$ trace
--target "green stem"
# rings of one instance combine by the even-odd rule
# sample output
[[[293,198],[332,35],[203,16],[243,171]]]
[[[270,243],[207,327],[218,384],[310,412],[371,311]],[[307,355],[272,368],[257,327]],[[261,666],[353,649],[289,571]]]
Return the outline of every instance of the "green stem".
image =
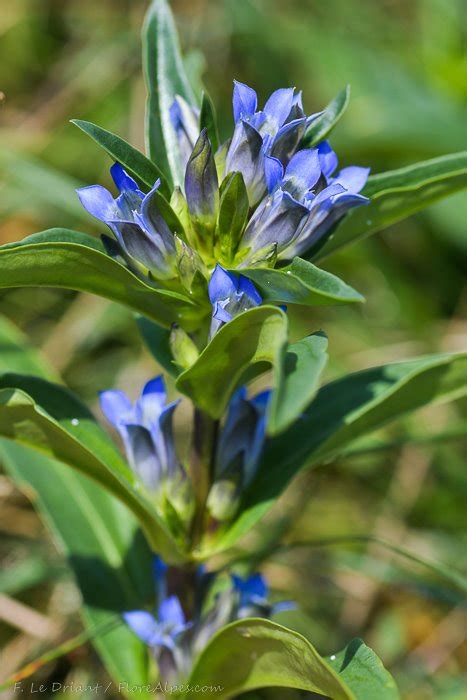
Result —
[[[215,458],[219,425],[219,421],[214,420],[206,413],[195,407],[194,414],[194,428],[192,450],[190,464],[191,478],[194,490],[196,503],[196,512],[193,523],[192,534],[192,547],[200,542],[203,532],[205,520],[206,503],[214,475]]]

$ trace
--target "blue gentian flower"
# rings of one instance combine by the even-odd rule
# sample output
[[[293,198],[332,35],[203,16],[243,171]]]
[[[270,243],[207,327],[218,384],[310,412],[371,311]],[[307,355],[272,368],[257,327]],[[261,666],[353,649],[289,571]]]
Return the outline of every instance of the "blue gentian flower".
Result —
[[[273,604],[268,601],[269,589],[265,578],[259,572],[243,578],[234,574],[231,576],[234,589],[238,597],[238,605],[236,614],[237,618],[241,618],[253,616],[259,616],[268,617],[282,611],[295,609],[296,605],[291,601],[283,601]]]
[[[210,335],[212,337],[219,329],[223,325],[242,312],[259,305],[262,303],[262,298],[252,282],[245,276],[232,273],[224,269],[221,265],[217,264],[213,272],[208,285],[208,292],[213,311]]]
[[[173,435],[173,413],[179,401],[166,405],[166,392],[163,377],[159,376],[146,383],[138,400],[133,405],[125,393],[117,390],[101,391],[100,398],[101,409],[108,420],[118,431],[122,439],[130,466],[147,488],[154,491],[166,480],[184,479],[184,470],[176,456]]]
[[[242,83],[234,81],[233,102],[233,110],[235,125],[234,133],[226,156],[225,174],[238,171],[242,173],[249,196],[251,206],[255,206],[266,192],[266,183],[264,169],[264,159],[266,155],[274,156],[286,165],[298,146],[307,127],[318,114],[306,117],[302,107],[301,93],[297,93],[294,88],[285,88],[274,91],[265,104],[263,110],[257,111],[257,95],[253,89]]]
[[[215,467],[215,480],[208,498],[208,507],[212,516],[219,520],[224,520],[231,517],[237,509],[242,493],[252,482],[256,474],[266,435],[266,409],[270,395],[270,391],[263,392],[248,400],[246,390],[243,386],[233,396],[230,402],[225,423],[219,436]]]
[[[331,157],[326,145],[321,148],[300,150],[296,153],[285,168],[278,159],[270,156],[265,156],[265,176],[269,194],[256,209],[243,235],[240,245],[242,251],[241,266],[263,263],[274,253],[278,259],[290,259],[305,252],[329,233],[337,221],[351,208],[368,202],[367,198],[358,194],[367,180],[369,169],[354,167],[344,169],[333,178],[332,174],[337,164],[337,159]]]
[[[155,279],[166,280],[174,278],[177,274],[175,240],[172,232],[160,212],[155,196],[161,181],[157,180],[148,195],[141,192],[135,180],[128,175],[119,163],[115,163],[110,171],[115,184],[119,191],[119,196],[115,199],[107,189],[99,185],[88,186],[77,190],[79,198],[84,207],[90,214],[107,224],[117,239],[121,254],[132,269],[145,274],[149,271]]]

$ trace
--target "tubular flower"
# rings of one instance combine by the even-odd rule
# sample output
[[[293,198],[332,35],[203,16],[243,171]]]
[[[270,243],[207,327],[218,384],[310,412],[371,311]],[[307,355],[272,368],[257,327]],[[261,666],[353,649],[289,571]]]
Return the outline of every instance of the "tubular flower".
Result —
[[[174,100],[170,108],[170,119],[175,130],[178,142],[179,152],[183,166],[185,169],[200,132],[199,124],[200,110],[188,104],[183,97],[177,95]]]
[[[279,89],[273,92],[265,104],[263,110],[257,111],[257,94],[253,89],[242,83],[234,81],[233,104],[233,111],[235,126],[233,137],[227,152],[225,164],[225,174],[237,171],[242,173],[248,193],[251,206],[255,206],[266,192],[266,183],[264,169],[264,160],[267,155],[272,155],[286,164],[298,146],[309,124],[318,114],[306,117],[302,107],[301,93],[292,88]]]
[[[212,636],[220,629],[228,623],[252,614],[257,617],[269,617],[280,611],[295,608],[294,604],[288,601],[271,604],[268,599],[269,593],[267,582],[261,574],[256,573],[244,578],[237,575],[228,576],[206,571],[202,566],[198,568],[194,581],[194,608],[188,621],[179,598],[168,591],[170,579],[178,580],[180,576],[167,577],[168,568],[159,557],[155,557],[154,573],[157,598],[157,614],[144,610],[135,610],[123,613],[123,619],[130,628],[149,648],[158,662],[161,678],[165,681],[177,682],[184,679],[188,676],[194,659],[198,657]],[[213,590],[214,584],[219,591],[215,595]]]
[[[224,269],[221,265],[217,264],[212,275],[208,285],[208,291],[209,297],[212,307],[212,318],[210,336],[212,337],[219,329],[223,324],[229,322],[233,318],[244,311],[259,305],[262,303],[262,298],[251,281],[246,277],[242,275],[237,275]]]
[[[245,388],[241,388],[235,393],[230,402],[225,423],[220,435],[216,457],[215,480],[208,498],[208,507],[212,516],[219,520],[229,519],[235,513],[242,493],[251,483],[255,477],[266,435],[266,410],[270,392],[265,391],[248,400]]]
[[[278,259],[289,259],[304,252],[320,240],[348,210],[361,204],[368,203],[368,199],[358,193],[363,187],[368,176],[368,169],[356,167],[346,168],[334,177],[330,177],[336,166],[331,163],[328,154],[318,149],[303,149],[294,155],[285,169],[278,159],[268,156],[265,160],[265,174],[269,194],[260,204],[247,225],[240,244],[240,250],[244,249],[241,266],[262,263],[274,253]]]
[[[165,280],[177,277],[176,252],[174,236],[160,211],[156,194],[160,185],[160,180],[156,181],[150,192],[146,195],[140,191],[136,182],[125,171],[119,163],[115,163],[110,170],[114,182],[120,193],[115,199],[107,189],[99,185],[93,185],[77,190],[79,198],[85,209],[92,215],[108,225],[118,242],[118,252],[126,261],[130,267],[139,272],[150,273],[156,279]]]
[[[148,489],[155,491],[166,480],[184,478],[184,471],[175,453],[173,434],[173,416],[178,400],[166,405],[166,392],[163,377],[159,376],[146,383],[138,400],[133,405],[125,393],[117,390],[109,390],[101,392],[100,397],[101,408],[106,418],[118,431],[122,439],[130,466],[135,473]]]

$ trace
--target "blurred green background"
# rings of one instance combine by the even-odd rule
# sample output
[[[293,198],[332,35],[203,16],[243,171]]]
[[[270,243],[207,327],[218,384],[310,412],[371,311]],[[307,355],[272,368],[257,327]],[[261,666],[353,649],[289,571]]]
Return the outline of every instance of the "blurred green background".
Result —
[[[376,450],[374,443],[356,446],[354,454],[300,477],[268,518],[244,544],[264,549],[264,569],[278,595],[296,598],[302,612],[284,614],[281,620],[307,634],[322,653],[332,653],[354,635],[361,636],[382,657],[399,682],[403,697],[412,700],[455,700],[467,698],[466,617],[462,599],[443,579],[373,543],[337,543],[303,548],[276,548],[277,543],[367,534],[387,539],[429,559],[466,570],[466,443],[462,439],[467,403],[460,402],[423,411],[374,437],[388,446]],[[326,0],[172,0],[192,80],[206,85],[217,105],[223,135],[231,129],[231,93],[233,77],[255,86],[263,99],[276,87],[295,85],[302,88],[307,112],[319,111],[347,82],[353,87],[350,108],[331,139],[343,164],[369,165],[376,172],[467,148],[467,5],[464,0]],[[144,85],[141,76],[139,30],[147,2],[140,0],[18,0],[2,4],[0,19],[0,77],[2,129],[0,139],[0,240],[1,244],[56,225],[99,233],[99,225],[82,211],[73,188],[94,182],[109,184],[107,157],[67,120],[74,117],[94,121],[143,148]],[[295,333],[325,328],[330,340],[329,378],[368,366],[431,352],[466,349],[467,194],[462,193],[322,263],[364,294],[368,303],[358,308],[325,308],[294,317]],[[33,510],[30,493],[20,493],[5,475],[0,474],[0,682],[36,655],[80,631],[80,599],[66,566]],[[47,290],[10,290],[0,295],[0,312],[22,329],[73,389],[95,408],[97,391],[114,385],[132,392],[157,370],[135,331],[130,313],[105,301],[80,294]],[[37,671],[33,679],[92,684],[105,678],[105,671],[89,645]],[[186,407],[180,411],[179,431],[187,431],[189,415]]]

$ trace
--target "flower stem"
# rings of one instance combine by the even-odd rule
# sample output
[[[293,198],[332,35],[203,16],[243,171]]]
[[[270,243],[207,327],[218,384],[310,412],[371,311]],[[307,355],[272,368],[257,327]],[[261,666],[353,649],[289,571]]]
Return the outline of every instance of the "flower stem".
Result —
[[[219,425],[219,421],[213,419],[205,412],[195,407],[194,414],[194,427],[190,465],[191,477],[197,506],[192,529],[192,546],[196,546],[202,538],[205,520],[206,502],[214,476],[215,458]]]

